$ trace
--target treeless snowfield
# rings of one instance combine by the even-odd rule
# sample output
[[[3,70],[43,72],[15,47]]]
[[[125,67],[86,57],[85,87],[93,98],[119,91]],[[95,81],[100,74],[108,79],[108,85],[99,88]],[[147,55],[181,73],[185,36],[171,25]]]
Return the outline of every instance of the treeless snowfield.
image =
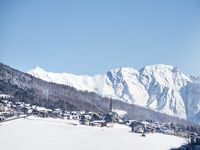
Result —
[[[142,137],[141,134],[135,134],[130,132],[130,128],[126,126],[122,125],[115,124],[113,128],[111,128],[103,127],[105,128],[84,126],[78,124],[78,121],[66,120],[48,118],[42,119],[44,118],[28,117],[30,118],[16,120],[8,122],[0,123],[0,149],[3,150],[82,150],[109,150],[107,149],[116,150],[130,150],[137,149],[144,150],[148,149],[157,150],[166,150],[172,148],[176,148],[186,142],[185,139],[173,136],[160,134],[149,134],[148,133],[146,137]]]

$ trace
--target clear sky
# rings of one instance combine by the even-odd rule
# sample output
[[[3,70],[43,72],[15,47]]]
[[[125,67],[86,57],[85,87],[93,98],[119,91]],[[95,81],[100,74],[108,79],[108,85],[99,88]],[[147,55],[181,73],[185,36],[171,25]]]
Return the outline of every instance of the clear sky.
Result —
[[[68,72],[76,74],[86,74],[93,75],[99,73],[104,73],[113,68],[122,67],[131,67],[139,69],[146,65],[157,64],[170,64],[179,67],[184,73],[194,75],[200,75],[200,0],[195,0],[132,0],[128,1],[124,0],[79,0],[0,0],[0,62],[4,63],[22,71],[26,71],[39,66],[48,71],[55,72]]]

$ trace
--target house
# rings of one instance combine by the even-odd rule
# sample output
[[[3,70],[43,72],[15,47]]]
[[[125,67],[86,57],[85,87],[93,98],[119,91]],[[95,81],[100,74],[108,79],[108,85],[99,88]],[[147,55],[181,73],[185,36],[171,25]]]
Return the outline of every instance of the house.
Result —
[[[72,119],[72,117],[70,113],[63,113],[61,117],[64,119]]]
[[[18,106],[22,107],[26,104],[23,102],[16,102],[16,104],[15,102],[16,106]]]
[[[61,117],[63,113],[64,112],[60,109],[54,109],[52,112],[52,117]]]
[[[142,122],[138,121],[132,121],[130,125],[131,127],[131,131],[137,133],[143,133],[144,131],[144,124]]]
[[[72,111],[70,112],[72,119],[77,120],[79,120],[81,115],[80,112],[81,111]]]
[[[31,107],[31,104],[24,104],[24,107]]]
[[[87,112],[89,113],[85,113],[91,116],[93,121],[96,120],[103,120],[103,117],[97,113],[93,112]]]
[[[11,101],[5,100],[0,100],[0,106],[3,106],[11,108],[13,103]]]
[[[32,114],[33,109],[31,108],[33,107],[24,107],[20,109],[22,110],[21,111],[25,113],[26,114]]]
[[[21,112],[23,110],[21,110],[24,106],[25,103],[23,102],[17,102],[15,103],[17,112]]]
[[[117,123],[119,120],[119,115],[115,112],[111,112],[108,114],[104,115],[104,121],[105,119],[107,123],[108,122],[109,124],[109,122],[113,122]]]
[[[81,116],[82,115],[86,113],[85,111],[81,111],[79,112]]]
[[[36,106],[32,111],[32,114],[35,115],[42,117],[48,117],[52,111],[51,109],[47,109],[43,107]]]
[[[132,121],[130,125],[131,127],[131,131],[137,133],[152,133],[156,131],[156,130],[157,129],[148,122],[144,121],[140,121],[134,120],[136,121]]]
[[[6,100],[0,100],[0,112],[6,112],[11,111],[11,106],[12,106],[10,102]]]
[[[89,125],[93,126],[104,127],[102,126],[107,126],[107,123],[105,119],[104,121],[104,119],[100,114],[93,112],[89,112],[84,114],[81,116],[85,116],[85,120],[82,120],[83,118],[80,119],[83,121],[86,121],[87,123],[81,123],[83,124],[87,124],[89,122]]]
[[[63,112],[61,117],[64,119],[72,119],[72,117],[70,113],[71,112],[66,110],[64,111]]]
[[[92,120],[92,116],[89,114],[83,114],[82,116],[81,114],[80,120],[79,120],[82,125],[90,125],[90,123]]]

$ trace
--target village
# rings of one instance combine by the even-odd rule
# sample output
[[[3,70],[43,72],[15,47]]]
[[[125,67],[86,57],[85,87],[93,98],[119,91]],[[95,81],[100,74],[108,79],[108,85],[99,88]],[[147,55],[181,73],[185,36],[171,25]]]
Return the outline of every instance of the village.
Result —
[[[35,105],[33,105],[18,101],[16,102],[9,100],[13,98],[12,96],[4,94],[0,94],[0,123],[12,120],[21,118],[25,118],[29,116],[34,116],[43,118],[46,117],[58,118],[72,120],[78,120],[80,124],[81,125],[101,127],[113,127],[115,123],[119,124],[123,124],[128,126],[131,128],[131,132],[139,134],[144,137],[148,134],[157,133],[158,133],[177,136],[188,139],[188,143],[196,145],[200,145],[200,135],[194,132],[189,131],[173,124],[172,122],[164,123],[157,122],[150,120],[128,120],[125,116],[125,114],[120,113],[117,111],[113,110],[112,105],[112,100],[109,105],[110,113],[106,114],[101,114],[94,112],[79,111],[79,110],[75,111],[71,111],[63,110],[59,108],[55,109],[49,109]]]

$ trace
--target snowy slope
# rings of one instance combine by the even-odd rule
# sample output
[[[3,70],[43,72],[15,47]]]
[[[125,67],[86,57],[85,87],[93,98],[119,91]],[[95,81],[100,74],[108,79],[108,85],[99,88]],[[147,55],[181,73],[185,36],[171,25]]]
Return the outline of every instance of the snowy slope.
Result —
[[[67,73],[57,73],[47,72],[42,69],[43,68],[37,67],[33,70],[26,72],[36,77],[49,82],[53,82],[55,83],[67,85],[73,87],[74,87],[79,90],[93,92],[95,92],[101,95],[112,96],[115,94],[111,85],[112,83],[108,80],[106,75],[98,75],[91,77],[92,76],[83,75],[85,76],[80,76]]]
[[[200,114],[200,102],[199,89],[195,92],[192,93],[192,89],[200,85],[200,81],[199,78],[189,77],[182,73],[179,68],[168,65],[159,64],[157,65],[146,66],[138,71],[132,68],[119,68],[109,71],[105,74],[98,75],[94,76],[86,76],[76,75],[65,73],[54,73],[48,72],[38,67],[32,70],[28,71],[28,73],[36,77],[49,82],[52,82],[66,85],[71,86],[79,90],[86,91],[95,92],[100,95],[115,98],[131,104],[135,104],[149,108],[159,112],[166,113],[173,116],[176,116],[200,123],[200,117],[198,117]]]
[[[113,128],[109,128],[105,127],[103,128],[78,125],[78,123],[70,120],[66,120],[47,118],[40,118],[30,117],[27,119],[23,119],[7,122],[0,124],[0,131],[1,135],[0,138],[1,144],[0,148],[3,150],[67,150],[65,149],[74,150],[100,150],[104,149],[106,150],[110,149],[115,150],[128,150],[137,149],[144,150],[148,149],[159,150],[167,150],[171,148],[176,148],[186,142],[185,139],[173,136],[160,134],[149,134],[148,133],[146,137],[142,137],[141,134],[134,134],[130,132],[130,128],[126,126],[120,125],[115,124]]]

